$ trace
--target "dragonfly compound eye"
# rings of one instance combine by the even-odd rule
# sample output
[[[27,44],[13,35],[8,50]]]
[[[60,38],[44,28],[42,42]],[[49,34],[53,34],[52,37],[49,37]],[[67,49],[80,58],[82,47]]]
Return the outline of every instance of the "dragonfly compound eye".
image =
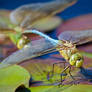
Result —
[[[81,67],[83,63],[83,57],[80,53],[77,53],[73,54],[70,58],[69,62],[71,65],[75,65],[77,67]]]
[[[30,42],[30,40],[26,38],[20,38],[17,43],[17,47],[20,49],[22,49],[26,44]]]

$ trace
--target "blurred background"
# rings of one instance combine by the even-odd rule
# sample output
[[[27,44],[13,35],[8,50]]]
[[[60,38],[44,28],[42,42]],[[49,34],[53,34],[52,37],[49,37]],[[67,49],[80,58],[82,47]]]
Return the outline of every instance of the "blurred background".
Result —
[[[62,18],[66,20],[67,19],[77,16],[79,16],[85,14],[92,13],[92,0],[78,0],[78,2],[74,5],[70,7],[58,15],[62,16]],[[47,2],[52,0],[0,0],[0,9],[7,9],[12,10],[22,5],[32,3],[43,2]]]

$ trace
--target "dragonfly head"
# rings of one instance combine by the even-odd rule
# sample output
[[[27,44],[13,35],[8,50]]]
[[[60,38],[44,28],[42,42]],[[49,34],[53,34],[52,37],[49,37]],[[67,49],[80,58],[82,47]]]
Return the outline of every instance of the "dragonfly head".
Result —
[[[29,43],[30,41],[27,37],[23,37],[19,39],[17,43],[17,47],[20,49],[22,49],[25,45]]]
[[[70,57],[69,63],[72,65],[75,65],[77,67],[81,67],[82,66],[84,59],[83,61],[83,56],[78,52],[74,54]]]

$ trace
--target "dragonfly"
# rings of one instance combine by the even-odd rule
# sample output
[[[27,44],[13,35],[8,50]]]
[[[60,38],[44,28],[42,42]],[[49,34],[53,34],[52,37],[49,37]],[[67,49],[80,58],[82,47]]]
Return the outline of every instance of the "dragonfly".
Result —
[[[34,33],[39,35],[45,38],[46,39],[47,39],[53,44],[54,48],[51,48],[42,52],[41,51],[39,56],[50,53],[55,51],[59,51],[60,55],[64,57],[67,62],[68,62],[70,63],[70,66],[65,67],[65,64],[66,62],[61,62],[55,63],[53,64],[52,75],[50,76],[53,76],[55,64],[57,64],[64,63],[64,70],[62,71],[61,76],[62,74],[61,78],[61,82],[63,78],[62,77],[62,76],[66,76],[68,74],[64,73],[63,72],[69,68],[70,68],[69,72],[71,77],[74,79],[72,80],[75,80],[71,74],[70,71],[71,73],[71,66],[73,66],[73,65],[80,68],[81,72],[82,71],[87,70],[81,65],[83,64],[83,60],[84,60],[82,55],[80,53],[76,47],[76,45],[80,45],[84,44],[88,42],[92,42],[92,30],[74,31],[76,32],[72,31],[66,31],[62,33],[59,37],[60,40],[57,40],[50,38],[46,35],[38,31],[34,30],[30,31],[26,31],[22,34],[25,35],[27,35],[29,33]],[[71,64],[73,63],[69,62],[70,56],[73,60],[73,58],[74,56],[75,57],[73,61],[77,63],[76,61],[78,60],[80,60],[80,62],[78,61],[79,65],[78,64]],[[72,52],[70,48],[71,53],[69,53],[69,47],[72,48],[73,48],[74,45],[75,53],[73,50],[73,54]],[[88,72],[86,71],[85,72],[83,76],[87,75],[86,73]],[[49,47],[47,46],[51,46],[47,44],[46,46]],[[72,53],[73,55],[73,57],[71,55]],[[92,77],[89,75],[88,75],[88,76]],[[58,42],[60,41],[61,43]],[[84,31],[84,35],[83,33]],[[79,54],[76,54],[77,53]]]
[[[23,35],[25,35],[29,33],[32,33],[37,34],[41,36],[47,40],[48,41],[43,42],[45,41],[40,40],[36,41],[36,43],[29,42],[29,43],[24,46],[25,47],[15,52],[2,61],[0,67],[4,67],[8,65],[17,64],[23,62],[25,60],[33,58],[39,56],[55,51],[59,51],[60,55],[62,55],[66,61],[66,62],[60,62],[60,63],[64,63],[64,67],[65,65],[65,64],[67,61],[70,65],[69,65],[63,68],[65,69],[61,72],[61,81],[60,85],[61,85],[63,80],[62,79],[63,76],[67,76],[65,75],[64,75],[66,70],[69,69],[69,73],[72,79],[75,80],[71,73],[71,66],[74,66],[78,68],[82,67],[83,61],[84,61],[83,57],[80,53],[76,47],[77,46],[73,43],[69,41],[65,40],[56,40],[43,33],[33,29],[34,30],[27,30],[23,32]],[[53,67],[51,76],[49,76],[50,78],[53,77],[54,73],[54,68],[56,64],[59,64],[57,63],[53,64]],[[42,47],[40,46],[41,44],[42,46]],[[34,45],[35,44],[37,45]]]
[[[10,11],[1,10],[0,17],[0,34],[4,34],[9,37],[18,48],[21,49],[23,47],[22,44],[25,45],[27,41],[26,42],[26,37],[23,36],[22,38],[21,33],[25,30],[23,29],[34,28],[40,29],[36,27],[36,25],[40,26],[38,24],[42,23],[41,25],[44,23],[40,21],[42,20],[43,21],[44,19],[49,20],[57,14],[61,12],[70,6],[71,6],[77,2],[76,0],[51,0],[53,1],[43,3],[39,3],[29,4],[21,6],[10,12]],[[19,41],[17,39],[21,40],[20,41],[20,44]],[[39,21],[41,22],[38,22]],[[28,41],[29,43],[29,40]]]
[[[25,47],[13,53],[2,61],[0,65],[0,69],[1,68],[7,67],[14,64],[18,64],[24,62],[26,60],[31,59],[36,57],[41,56],[45,54],[50,53],[55,51],[63,51],[66,46],[67,45],[69,45],[68,49],[69,51],[69,47],[74,47],[72,46],[76,47],[74,43],[72,42],[70,42],[66,40],[64,42],[64,36],[62,40],[57,40],[53,39],[47,35],[43,33],[36,30],[28,30],[22,33],[24,34],[22,35],[27,36],[28,33],[32,33],[40,35],[44,38],[46,39],[41,39],[34,41],[32,41],[28,43],[24,46]],[[42,85],[59,85],[57,86],[61,87],[61,84],[63,87],[64,80],[66,80],[62,78],[65,77],[67,76],[66,70],[69,68],[70,71],[69,71],[71,75],[71,67],[70,67],[71,65],[64,67],[64,70],[62,71],[61,72],[59,75],[61,78],[59,81],[53,81],[53,84],[52,83],[52,82],[49,84],[48,83],[49,79],[52,79],[54,75],[55,76],[54,72],[55,74],[54,70],[56,69],[54,69],[56,64],[54,62],[53,64],[53,68],[51,72],[51,74],[49,77],[46,73],[47,79],[44,80],[46,81],[45,84],[39,84]],[[90,32],[91,35],[92,33],[91,29],[90,31],[89,29],[89,32],[88,32],[88,30],[83,31],[85,32],[85,33],[84,37],[83,34],[80,38],[85,39],[85,35],[88,39],[88,37],[92,38],[92,36],[91,36],[88,34],[86,33],[89,33]],[[80,59],[75,56],[79,54],[74,53],[74,54],[76,61]],[[75,77],[73,75],[73,82],[74,80],[73,84],[77,82]],[[72,37],[73,36],[77,38],[76,34],[74,35],[73,33]],[[72,82],[69,82],[69,85],[72,85]],[[60,90],[58,88],[56,89],[60,91],[61,89],[62,91],[62,88],[60,88]],[[82,58],[82,63],[83,61],[83,56],[81,56]],[[52,89],[55,89],[53,88],[56,86],[52,87]],[[58,49],[58,48],[62,48],[63,49]],[[80,40],[76,40],[77,42]],[[68,59],[67,62],[69,63]],[[77,30],[78,34],[80,31],[78,32]],[[74,40],[73,40],[74,42],[76,41]],[[76,65],[77,64],[73,65],[76,66]],[[86,39],[85,42],[86,44]],[[92,41],[92,40],[88,40],[91,41]],[[65,43],[70,43],[68,44]],[[79,52],[78,53],[81,55]],[[65,57],[67,60],[66,56]],[[56,63],[59,64],[61,63]],[[71,37],[71,35],[69,36]],[[79,38],[79,36],[77,37]],[[64,49],[63,47],[64,45]],[[77,49],[76,51],[78,51]],[[48,82],[47,80],[48,78]],[[62,53],[60,52],[62,54],[63,52]],[[70,59],[70,56],[69,57]]]
[[[25,34],[28,33],[30,33],[29,30],[25,32],[23,32],[23,38],[24,36],[23,40],[27,39],[27,41],[29,42],[25,43],[25,44],[24,48],[16,52],[11,55],[4,60],[2,61],[1,66],[1,67],[5,66],[4,67],[8,65],[17,64],[27,59],[30,59],[38,56],[42,56],[41,55],[49,53],[49,52],[58,51],[60,52],[60,56],[61,54],[66,60],[66,61],[70,63],[70,65],[65,68],[64,71],[61,72],[61,74],[63,77],[63,72],[65,72],[68,68],[72,68],[70,66],[72,66],[73,64],[74,63],[75,66],[78,67],[82,66],[83,61],[83,57],[79,52],[76,47],[76,45],[69,41],[65,40],[60,40],[62,41],[58,40],[56,40],[49,38],[51,37],[46,37],[46,35],[42,34],[41,36],[45,37],[46,39],[50,41],[49,43],[48,41],[45,43],[43,43],[42,42],[42,40],[38,40],[38,44],[40,44],[41,42],[43,45],[45,47],[39,48],[39,50],[35,48],[36,46],[40,47],[40,45],[32,46],[32,42],[28,41],[30,40],[26,38]],[[75,60],[76,62],[71,62],[74,60],[70,60],[72,59],[70,57],[72,57],[70,56],[75,57],[77,58],[75,58],[76,60]],[[30,32],[36,34],[40,35],[40,33],[36,31],[34,32],[35,31]],[[55,63],[54,65],[53,63],[53,71],[51,76],[53,76],[54,70]],[[68,50],[72,51],[74,52],[68,53],[68,52]],[[79,62],[77,63],[77,60],[79,61],[80,59],[80,64],[78,64]],[[74,56],[70,55],[70,54],[74,54]],[[61,83],[62,83],[62,78],[61,77]],[[65,52],[67,53],[64,53]],[[69,53],[69,56],[68,55]],[[79,56],[77,57],[76,56]],[[15,61],[12,61],[13,60]]]
[[[69,67],[69,73],[72,79],[75,80],[71,73],[71,66],[76,66],[78,68],[82,67],[83,61],[84,61],[83,57],[80,53],[76,47],[76,45],[69,41],[65,40],[58,40],[52,39],[52,38],[48,36],[43,33],[36,30],[32,30],[30,31],[26,31],[23,33],[25,36],[25,33],[32,33],[37,34],[43,37],[48,40],[53,44],[54,48],[52,48],[44,52],[40,53],[41,54],[45,54],[49,52],[50,51],[54,51],[52,50],[57,51],[55,50],[59,51],[60,55],[63,57],[65,57],[63,58],[67,61],[66,62],[61,62],[55,63],[53,64],[52,75],[51,76],[55,75],[54,74],[54,70],[55,64],[64,63],[64,69],[61,74],[61,84],[63,80],[62,81],[62,77],[63,75],[67,75],[68,74],[64,73]],[[70,65],[66,67],[65,68],[65,63],[68,62]]]

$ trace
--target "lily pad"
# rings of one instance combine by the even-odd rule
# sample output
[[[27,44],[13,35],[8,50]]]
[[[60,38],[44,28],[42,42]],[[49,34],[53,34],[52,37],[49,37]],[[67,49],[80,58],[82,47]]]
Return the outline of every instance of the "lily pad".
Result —
[[[60,82],[61,79],[60,78],[61,71],[65,68],[64,67],[62,63],[60,64],[55,64],[54,70],[54,74],[52,77],[53,65],[55,63],[62,62],[62,59],[61,61],[56,59],[54,59],[48,58],[50,59],[46,58],[48,59],[33,59],[20,64],[21,66],[22,64],[22,67],[26,68],[32,76],[34,82],[35,81],[42,81],[44,85],[54,84]]]
[[[91,92],[92,88],[92,85],[71,85],[73,86],[69,85],[65,85],[64,87],[60,87],[56,86],[58,87],[54,86],[39,86],[41,87],[37,86],[39,87],[34,87],[30,88],[31,92]]]
[[[28,71],[21,67],[17,65],[12,65],[14,66],[10,66],[0,69],[0,91],[3,92],[7,92],[5,91],[10,92],[15,92],[16,89],[20,86],[29,87],[29,83],[30,75],[28,72]]]
[[[64,92],[91,92],[92,89],[92,85],[74,85],[69,88],[63,91]]]
[[[85,14],[87,15],[83,15],[73,18],[72,18],[68,20],[64,21],[63,25],[62,23],[61,25],[57,30],[57,35],[60,35],[62,33],[60,32],[68,31],[72,31],[85,30],[91,30],[92,28],[91,24],[92,26],[92,14]]]
[[[66,85],[62,87],[57,86],[53,85],[55,86],[44,86],[32,87],[30,88],[31,92],[41,92],[39,91],[44,92],[64,92],[64,90],[68,89],[68,87],[72,86],[70,85]]]

